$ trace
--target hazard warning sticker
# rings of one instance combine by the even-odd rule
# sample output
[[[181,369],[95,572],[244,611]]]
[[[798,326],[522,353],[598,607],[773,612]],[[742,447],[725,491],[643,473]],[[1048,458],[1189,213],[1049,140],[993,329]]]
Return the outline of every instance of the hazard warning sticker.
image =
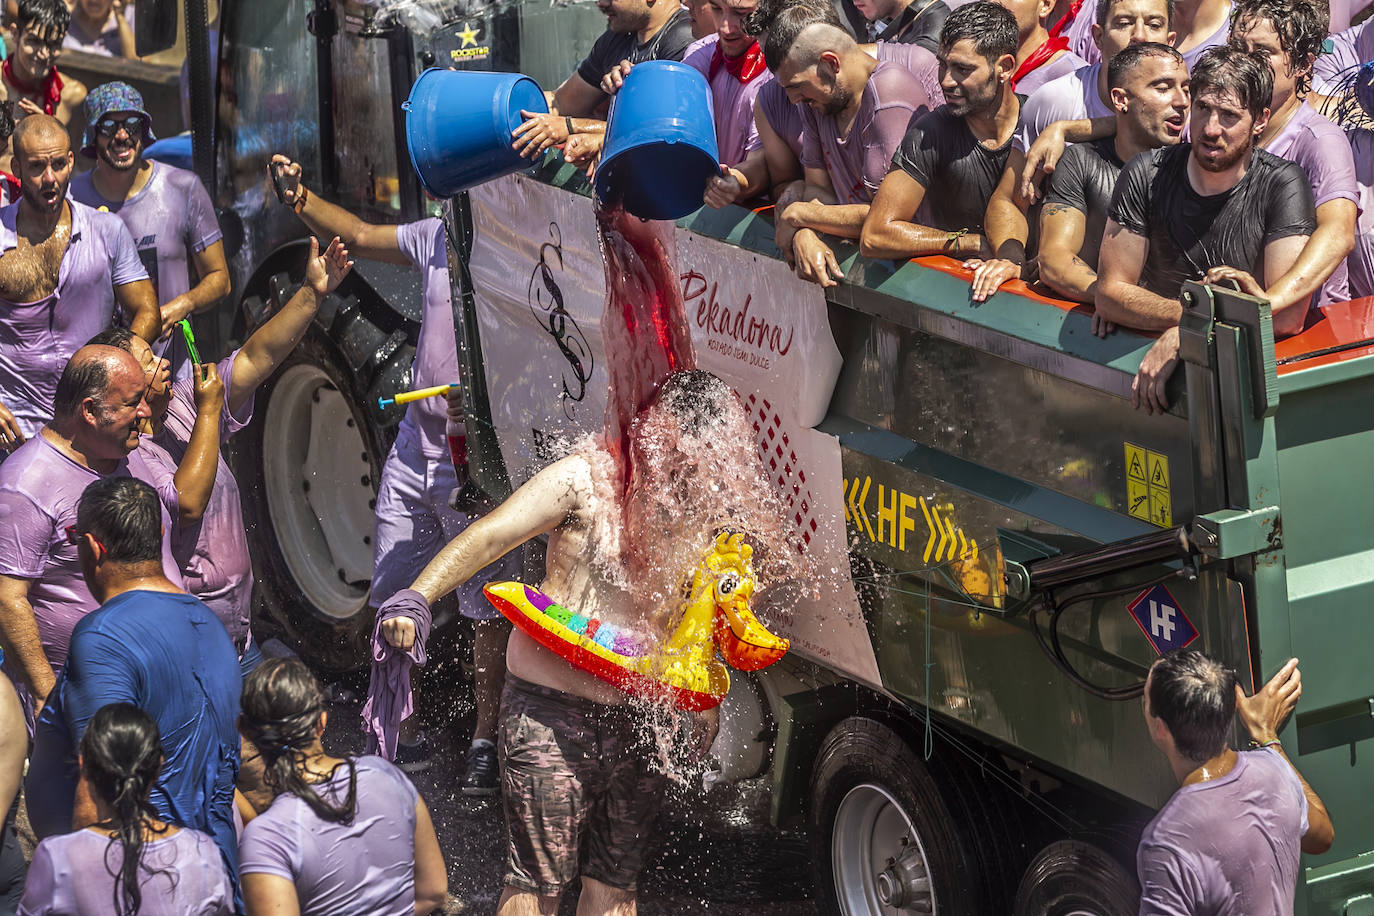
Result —
[[[1131,516],[1165,528],[1172,526],[1172,507],[1170,493],[1170,471],[1168,457],[1126,441],[1124,445],[1127,486],[1127,509]]]
[[[1174,650],[1186,647],[1198,637],[1198,632],[1167,588],[1162,583],[1144,591],[1129,605],[1127,609],[1157,653],[1161,655]]]

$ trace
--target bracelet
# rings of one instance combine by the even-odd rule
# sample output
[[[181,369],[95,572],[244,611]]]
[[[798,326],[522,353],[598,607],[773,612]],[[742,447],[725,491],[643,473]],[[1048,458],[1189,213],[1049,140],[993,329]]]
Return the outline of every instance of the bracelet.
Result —
[[[293,205],[293,212],[299,215],[309,197],[309,193],[303,184],[298,187],[298,193],[297,198]]]
[[[1248,747],[1251,750],[1255,750],[1275,746],[1282,747],[1280,739],[1272,739],[1269,741],[1262,743],[1252,740],[1249,742]]]
[[[956,244],[959,240],[968,233],[968,228],[962,228],[956,231],[950,231],[947,235],[945,244],[948,246]]]
[[[573,124],[573,120],[570,116],[566,116],[565,120],[568,136],[570,137],[577,132]]]

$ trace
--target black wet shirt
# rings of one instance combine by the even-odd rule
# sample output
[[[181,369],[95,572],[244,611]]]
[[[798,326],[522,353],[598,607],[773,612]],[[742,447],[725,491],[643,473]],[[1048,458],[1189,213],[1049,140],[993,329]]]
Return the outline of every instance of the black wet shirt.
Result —
[[[1200,280],[1208,268],[1224,265],[1247,271],[1263,285],[1262,258],[1266,244],[1287,237],[1312,234],[1317,224],[1309,180],[1301,167],[1262,150],[1254,150],[1246,175],[1230,191],[1206,197],[1193,190],[1187,175],[1190,142],[1138,154],[1122,169],[1111,204],[1111,217],[1124,228],[1149,240],[1149,251],[1139,285],[1157,294],[1171,298],[1178,295],[1183,280]]]
[[[1049,175],[1041,219],[1055,207],[1067,207],[1083,214],[1085,218],[1084,235],[1079,257],[1093,269],[1097,270],[1098,254],[1116,183],[1124,164],[1117,155],[1114,137],[1091,142],[1071,145],[1064,153],[1054,171]]]
[[[950,7],[942,0],[914,0],[904,8],[875,39],[879,41],[921,45],[934,54],[938,52],[938,39],[945,21],[951,13]]]
[[[687,48],[694,40],[692,35],[690,17],[686,9],[679,9],[653,37],[643,44],[637,43],[637,32],[621,33],[608,30],[597,39],[588,55],[578,67],[578,75],[592,86],[599,88],[603,77],[624,59],[634,64],[650,60],[664,60],[681,61]]]
[[[893,157],[893,168],[900,168],[925,188],[923,207],[932,228],[949,231],[965,230],[982,233],[987,204],[1002,175],[1012,143],[1011,139],[996,149],[986,147],[975,137],[964,119],[950,113],[946,104],[920,118],[910,127]]]

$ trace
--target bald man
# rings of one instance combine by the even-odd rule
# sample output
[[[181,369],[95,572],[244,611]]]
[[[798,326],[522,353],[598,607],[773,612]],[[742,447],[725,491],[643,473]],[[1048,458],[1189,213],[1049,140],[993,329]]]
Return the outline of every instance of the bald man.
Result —
[[[59,376],[71,355],[90,337],[114,323],[125,324],[145,340],[156,340],[162,328],[155,290],[140,259],[133,239],[118,215],[97,211],[66,198],[74,159],[66,129],[51,115],[33,114],[20,121],[14,132],[11,169],[20,181],[21,199],[0,210],[0,447],[12,451],[53,416],[53,401]]]
[[[149,474],[137,451],[139,421],[150,418],[144,369],[130,353],[112,346],[90,346],[79,348],[67,363],[57,383],[53,419],[0,465],[0,637],[6,671],[24,696],[28,708],[36,715],[63,665],[72,629],[81,618],[98,606],[82,577],[76,547],[67,529],[75,524],[78,500],[88,483],[107,476],[136,476],[146,480]],[[167,536],[172,526],[164,508],[163,562],[166,574],[182,587],[177,565],[171,559]]]
[[[929,110],[929,101],[918,77],[896,62],[875,60],[844,30],[832,8],[801,4],[784,10],[771,24],[763,53],[778,82],[801,112],[803,181],[782,195],[777,207],[776,242],[800,277],[830,287],[843,277],[832,249],[820,238],[820,234],[858,240],[874,194],[884,178],[914,114]]]

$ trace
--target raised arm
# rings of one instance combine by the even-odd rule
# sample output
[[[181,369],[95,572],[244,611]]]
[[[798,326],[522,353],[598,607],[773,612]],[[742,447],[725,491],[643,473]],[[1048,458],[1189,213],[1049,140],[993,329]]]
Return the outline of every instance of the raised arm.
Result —
[[[1322,801],[1287,755],[1278,739],[1278,732],[1294,710],[1301,695],[1301,683],[1298,659],[1292,658],[1252,697],[1247,697],[1237,684],[1236,691],[1236,712],[1255,743],[1269,746],[1285,759],[1299,780],[1308,804],[1308,829],[1302,838],[1301,851],[1318,856],[1328,851],[1334,843],[1334,828],[1329,814]]]
[[[223,383],[213,362],[192,367],[196,415],[186,449],[172,480],[177,493],[177,526],[184,526],[199,522],[208,506],[217,473],[220,439],[220,421],[225,403]]]
[[[268,168],[281,168],[281,201],[291,207],[315,235],[324,238],[338,237],[354,256],[408,266],[412,263],[401,250],[397,241],[397,227],[393,225],[378,225],[367,223],[352,213],[312,193],[300,183],[301,166],[282,155],[275,154]]]
[[[984,252],[984,238],[980,233],[950,232],[921,225],[911,221],[924,199],[926,189],[923,185],[900,168],[894,168],[885,177],[871,205],[860,236],[860,251],[867,258],[908,258],[921,255],[944,254],[958,258],[977,257]]]
[[[318,239],[311,238],[304,283],[283,308],[254,331],[237,354],[227,403],[234,413],[265,379],[270,376],[301,340],[318,310],[321,301],[340,284],[353,265],[347,250],[336,235],[324,254],[320,255]]]

